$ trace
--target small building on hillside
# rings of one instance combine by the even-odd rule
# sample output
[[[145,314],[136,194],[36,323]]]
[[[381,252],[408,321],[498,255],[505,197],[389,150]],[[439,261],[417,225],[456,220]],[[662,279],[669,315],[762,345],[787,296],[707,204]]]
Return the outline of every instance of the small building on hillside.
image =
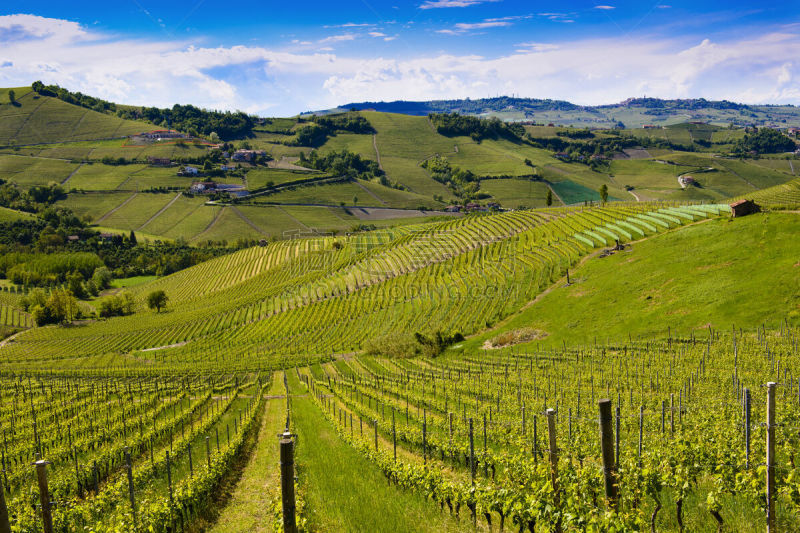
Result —
[[[236,166],[232,165],[230,165],[222,164],[220,168],[223,171],[231,171],[236,170]]]
[[[450,205],[445,208],[446,213],[447,212],[459,212],[461,211],[461,207],[456,205]]]
[[[261,150],[248,150],[240,149],[233,153],[232,158],[233,161],[247,162],[251,162],[257,157],[266,155],[266,152]]]
[[[697,184],[696,183],[696,181],[692,176],[688,175],[683,175],[685,176],[680,176],[678,179],[680,184],[684,187]]]
[[[180,139],[187,138],[188,136],[177,131],[173,130],[155,130],[153,131],[147,132],[139,134],[139,136],[144,138],[158,141],[162,140],[173,139]]]
[[[193,176],[197,176],[199,174],[199,170],[195,167],[191,166],[185,166],[183,170],[183,175]]]
[[[750,200],[741,200],[730,204],[731,214],[733,218],[744,216],[749,214],[756,213],[760,211],[760,207],[754,202]]]
[[[150,156],[147,156],[147,160],[149,165],[156,166],[172,166],[172,161],[168,158],[162,158]]]
[[[195,182],[190,186],[190,191],[194,193],[207,193],[211,192],[216,191],[217,187],[216,183],[212,181],[206,181],[204,182]]]

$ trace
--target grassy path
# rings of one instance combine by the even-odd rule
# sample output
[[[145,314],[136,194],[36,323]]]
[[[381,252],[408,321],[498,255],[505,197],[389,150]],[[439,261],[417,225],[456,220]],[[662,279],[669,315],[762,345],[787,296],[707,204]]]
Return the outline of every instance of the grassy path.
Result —
[[[434,532],[461,531],[472,526],[457,522],[441,512],[435,504],[413,493],[388,484],[385,477],[375,466],[340,438],[332,425],[308,396],[298,396],[292,399],[295,428],[299,436],[297,458],[299,476],[305,486],[306,513],[311,529],[317,531],[380,532]],[[305,392],[294,372],[287,372],[293,392]]]
[[[273,499],[280,499],[279,441],[277,435],[283,428],[285,421],[285,400],[281,398],[272,398],[265,402],[265,412],[255,449],[240,479],[232,491],[225,507],[221,512],[214,525],[206,530],[210,533],[259,533],[272,531],[272,522],[271,507]],[[281,372],[275,372],[268,396],[278,396],[284,392]]]

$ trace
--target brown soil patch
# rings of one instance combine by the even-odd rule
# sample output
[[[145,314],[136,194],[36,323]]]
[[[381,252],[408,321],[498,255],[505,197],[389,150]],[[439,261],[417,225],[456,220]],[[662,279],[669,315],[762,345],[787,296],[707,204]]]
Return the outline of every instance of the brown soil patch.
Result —
[[[521,328],[499,334],[491,339],[486,340],[483,345],[483,349],[496,349],[514,346],[514,345],[542,339],[548,336],[548,332],[531,328]]]

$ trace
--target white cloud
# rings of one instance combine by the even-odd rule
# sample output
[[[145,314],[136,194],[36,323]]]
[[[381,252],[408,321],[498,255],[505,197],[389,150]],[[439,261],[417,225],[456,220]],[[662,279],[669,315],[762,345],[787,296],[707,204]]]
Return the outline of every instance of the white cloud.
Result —
[[[606,10],[611,10],[615,9],[615,6],[605,5],[598,5],[593,7],[595,8],[593,9]]]
[[[479,4],[489,2],[497,2],[502,0],[427,0],[420,5],[420,9],[446,8],[459,7],[468,7]]]
[[[800,103],[800,90],[796,81],[800,74],[800,36],[795,28],[730,40],[645,39],[589,39],[555,44],[532,42],[515,45],[516,50],[497,57],[440,53],[411,56],[376,57],[336,55],[328,45],[314,51],[287,51],[254,46],[198,47],[182,41],[150,41],[113,38],[70,22],[22,15],[0,17],[0,60],[0,86],[23,86],[37,79],[121,103],[164,106],[188,102],[203,107],[286,115],[309,109],[320,109],[355,101],[479,97],[501,93],[514,93],[533,97],[565,99],[580,104],[612,103],[641,94],[663,98],[700,97],[755,103]],[[334,43],[351,37],[336,36]]]
[[[354,40],[357,37],[353,34],[342,34],[340,35],[336,35],[327,37],[322,39],[317,42],[321,44],[337,42],[350,41]]]
[[[468,31],[499,27],[506,27],[511,25],[511,23],[506,21],[492,21],[490,22],[468,23],[459,23],[455,24],[453,29],[437,30],[437,33],[454,34],[463,33]]]
[[[374,32],[370,32],[367,34],[373,37],[386,37],[386,34],[376,31],[372,31]]]

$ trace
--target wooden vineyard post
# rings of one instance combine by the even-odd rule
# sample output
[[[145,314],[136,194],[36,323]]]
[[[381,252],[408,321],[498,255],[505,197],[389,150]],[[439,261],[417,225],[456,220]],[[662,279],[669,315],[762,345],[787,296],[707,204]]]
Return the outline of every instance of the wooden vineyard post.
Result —
[[[469,420],[469,436],[470,458],[470,464],[469,464],[471,476],[471,482],[474,487],[475,481],[475,470],[474,447],[473,420],[472,417]]]
[[[599,400],[600,422],[600,431],[605,487],[605,492],[610,506],[616,509],[617,500],[616,472],[614,446],[614,434],[612,423],[611,401],[607,399]]]
[[[426,414],[424,414],[423,419],[422,429],[423,447],[423,464],[427,464],[427,427]]]
[[[640,469],[642,466],[642,453],[643,433],[644,411],[644,406],[640,404],[639,415],[639,423],[638,446],[638,465]]]
[[[39,459],[34,464],[36,471],[39,491],[44,533],[53,533],[53,527],[51,511],[51,505],[46,468],[49,462]]]
[[[551,479],[553,490],[553,500],[556,508],[560,507],[560,497],[558,487],[558,452],[557,448],[555,410],[551,408],[546,410],[546,414],[548,426],[549,446],[549,454],[551,469]],[[559,518],[555,528],[557,533],[561,533],[561,522]]]
[[[0,479],[0,533],[11,533],[9,518],[5,497],[5,484]]]
[[[374,435],[374,442],[375,450],[377,453],[378,449],[378,436],[377,419],[373,419]]]
[[[620,459],[620,432],[621,416],[619,404],[615,409],[615,465],[619,465]]]
[[[767,471],[766,475],[767,519],[767,529],[768,533],[773,533],[778,530],[776,528],[775,503],[775,391],[776,383],[770,381],[767,385],[767,426],[766,449]]]
[[[135,530],[137,521],[136,514],[136,509],[134,493],[133,468],[130,453],[128,447],[125,447],[124,452],[127,474],[129,493],[129,498],[131,507],[133,522],[134,531]]]
[[[396,463],[397,457],[396,436],[395,415],[395,411],[393,407],[392,412],[392,430],[393,448],[394,460]]]
[[[744,388],[744,413],[745,425],[744,429],[745,441],[746,463],[746,468],[750,469],[750,441],[751,437],[750,414],[750,402],[751,400],[749,388]]]
[[[294,456],[294,442],[290,433],[286,432],[281,436],[280,445],[281,480],[283,522],[283,529],[284,533],[296,533],[297,531],[295,516],[296,505],[295,501]]]
[[[535,415],[533,418],[533,450],[534,462],[537,463],[538,461],[538,446],[537,423],[537,419]]]
[[[193,465],[192,448],[191,443],[188,443],[187,448],[189,464],[189,470],[190,478],[193,478]]]
[[[210,441],[210,437],[206,435],[205,440],[207,456],[207,466],[210,471],[211,468],[211,458]]]
[[[674,394],[670,394],[670,422],[671,436],[674,437],[674,427],[675,429],[674,422]]]

